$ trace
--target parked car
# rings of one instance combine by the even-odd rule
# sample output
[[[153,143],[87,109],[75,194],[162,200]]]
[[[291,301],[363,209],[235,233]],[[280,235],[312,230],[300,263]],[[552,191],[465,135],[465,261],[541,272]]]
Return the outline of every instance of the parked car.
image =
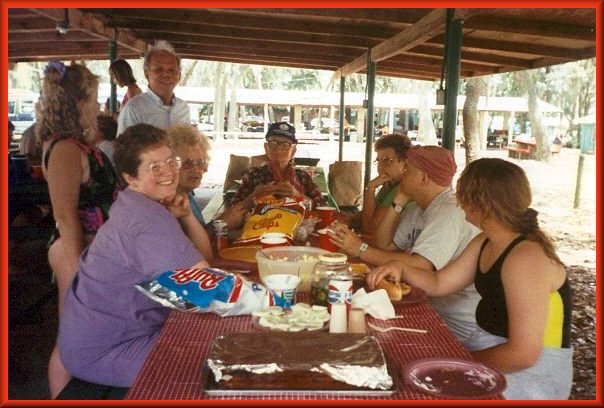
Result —
[[[335,119],[326,118],[322,118],[319,125],[319,118],[313,118],[310,123],[311,127],[320,131],[326,130],[331,133],[338,136],[340,127],[339,121]],[[355,132],[357,130],[355,126],[349,124],[345,119],[344,126],[344,133],[347,137],[351,132]]]
[[[264,118],[260,116],[248,116],[241,124],[241,131],[246,132],[264,132]]]

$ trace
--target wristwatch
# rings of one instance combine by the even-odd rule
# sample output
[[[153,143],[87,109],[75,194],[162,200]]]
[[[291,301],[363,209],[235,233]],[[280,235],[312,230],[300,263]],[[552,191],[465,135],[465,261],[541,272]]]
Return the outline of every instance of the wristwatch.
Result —
[[[363,242],[362,241],[358,251],[357,257],[359,258],[365,253],[369,246],[367,243]]]
[[[392,207],[396,213],[400,213],[404,210],[405,206],[403,205],[398,204],[394,202],[392,203]]]

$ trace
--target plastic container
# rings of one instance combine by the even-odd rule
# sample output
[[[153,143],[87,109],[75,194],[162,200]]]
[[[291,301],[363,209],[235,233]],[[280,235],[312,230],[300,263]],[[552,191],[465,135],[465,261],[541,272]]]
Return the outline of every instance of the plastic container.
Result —
[[[352,270],[351,266],[347,261],[347,254],[330,252],[319,256],[319,262],[314,265],[311,283],[311,289],[312,305],[329,306],[328,298],[329,290],[329,284],[332,279],[350,280],[352,285]]]
[[[314,265],[319,261],[319,256],[329,252],[319,248],[303,246],[286,246],[284,247],[276,247],[259,250],[256,254],[256,258],[258,265],[258,269],[261,282],[265,284],[264,277],[273,274],[292,274],[300,277],[300,283],[298,287],[299,292],[309,292]]]

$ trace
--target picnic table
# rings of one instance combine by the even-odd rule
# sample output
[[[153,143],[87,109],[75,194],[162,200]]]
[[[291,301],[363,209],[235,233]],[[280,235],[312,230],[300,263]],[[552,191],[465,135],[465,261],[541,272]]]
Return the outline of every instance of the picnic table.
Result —
[[[261,395],[248,396],[230,392],[222,396],[208,395],[204,390],[204,365],[214,339],[223,333],[231,331],[247,331],[256,330],[249,315],[224,318],[211,313],[189,313],[173,310],[166,322],[153,349],[128,393],[125,399],[146,400],[168,399],[189,400],[214,399],[284,399],[286,392],[274,392]],[[405,315],[404,326],[427,330],[427,334],[397,331],[382,333],[369,329],[371,335],[375,336],[392,363],[391,373],[398,388],[392,395],[376,397],[348,396],[334,392],[301,393],[297,395],[287,394],[288,399],[385,399],[403,400],[440,399],[427,394],[404,382],[401,372],[407,363],[427,357],[454,357],[471,361],[472,358],[468,352],[447,328],[429,304],[424,302],[414,305],[395,305],[396,315]],[[395,324],[381,321],[368,317],[368,323],[384,326],[390,326]],[[299,294],[299,301],[307,300],[305,294]],[[491,399],[502,399],[501,394]]]
[[[513,139],[515,146],[509,146],[505,148],[508,150],[508,157],[512,158],[525,159],[533,159],[535,156],[536,148],[537,144],[534,138],[517,138]]]
[[[370,399],[401,400],[437,400],[441,398],[428,394],[405,382],[403,371],[406,365],[422,358],[457,358],[466,361],[474,361],[469,353],[446,326],[424,297],[417,293],[406,301],[394,303],[396,315],[404,318],[388,321],[380,320],[367,316],[367,322],[382,327],[398,326],[426,330],[426,333],[399,331],[380,332],[368,327],[368,334],[375,336],[385,353],[390,367],[389,371],[394,380],[395,390],[389,395],[370,396],[326,391],[310,392],[276,391],[250,394],[231,391],[223,393],[207,392],[209,374],[205,362],[215,338],[225,332],[262,330],[254,324],[250,315],[222,317],[212,313],[200,313],[172,311],[164,325],[153,348],[125,399],[135,400],[167,400],[262,399],[272,400],[285,399]],[[248,262],[246,268],[252,271],[244,277],[253,281],[259,281],[257,265]],[[310,293],[297,293],[297,301],[310,303]],[[488,399],[503,399],[502,394],[496,394]]]

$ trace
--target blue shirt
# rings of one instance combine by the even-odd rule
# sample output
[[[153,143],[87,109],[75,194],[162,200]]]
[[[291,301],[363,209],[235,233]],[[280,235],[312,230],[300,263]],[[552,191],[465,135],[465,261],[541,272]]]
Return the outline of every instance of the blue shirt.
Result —
[[[190,207],[193,213],[202,226],[205,226],[206,224],[202,214],[202,211],[197,202],[195,198],[194,192],[189,192],[188,195],[190,203]]]

